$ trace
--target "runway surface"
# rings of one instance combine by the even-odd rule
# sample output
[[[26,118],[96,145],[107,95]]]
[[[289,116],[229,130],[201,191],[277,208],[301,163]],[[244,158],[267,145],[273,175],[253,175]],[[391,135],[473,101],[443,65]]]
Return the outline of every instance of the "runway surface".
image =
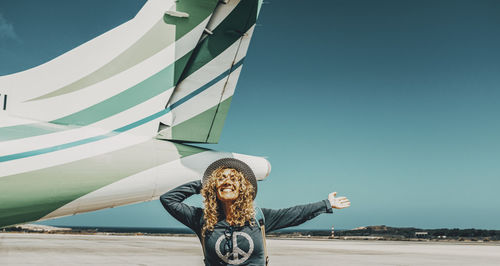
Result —
[[[139,265],[202,265],[202,256],[201,247],[196,237],[133,236],[101,235],[64,235],[4,233],[0,233],[0,265]],[[268,244],[270,260],[270,265],[391,265],[499,265],[500,259],[500,245],[492,243],[465,243],[378,241],[322,240],[301,240],[269,239]]]

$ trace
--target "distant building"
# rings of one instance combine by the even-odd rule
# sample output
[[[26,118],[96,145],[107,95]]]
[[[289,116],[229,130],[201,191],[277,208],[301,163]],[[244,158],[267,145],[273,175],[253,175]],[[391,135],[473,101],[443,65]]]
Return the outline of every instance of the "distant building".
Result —
[[[415,232],[415,237],[418,238],[427,238],[428,236],[428,232],[423,232],[424,231],[420,232]]]

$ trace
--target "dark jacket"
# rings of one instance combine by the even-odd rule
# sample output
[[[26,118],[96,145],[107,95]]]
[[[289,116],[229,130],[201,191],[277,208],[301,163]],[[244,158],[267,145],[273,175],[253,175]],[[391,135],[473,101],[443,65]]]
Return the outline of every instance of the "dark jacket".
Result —
[[[265,265],[262,236],[260,229],[257,225],[252,226],[247,223],[244,227],[231,226],[224,220],[220,220],[215,226],[213,232],[206,232],[205,241],[205,265]],[[160,197],[161,203],[168,212],[179,221],[194,231],[201,240],[201,230],[203,226],[203,209],[182,203],[186,199],[192,195],[200,193],[202,185],[201,181],[193,181],[180,186],[166,193]],[[265,233],[288,227],[299,225],[317,216],[322,213],[332,213],[330,202],[326,199],[319,202],[291,207],[277,210],[262,208],[265,219]]]

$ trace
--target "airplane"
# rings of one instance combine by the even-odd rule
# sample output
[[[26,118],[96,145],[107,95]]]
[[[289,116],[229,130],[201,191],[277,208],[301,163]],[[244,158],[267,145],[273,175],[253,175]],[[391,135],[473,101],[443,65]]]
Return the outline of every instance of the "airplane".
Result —
[[[218,143],[223,127],[262,4],[262,0],[148,0],[134,18],[87,42],[39,66],[20,72],[0,77],[0,228],[29,222],[38,221],[157,199],[163,193],[183,183],[201,178],[208,165],[221,158],[231,157],[244,161],[252,168],[258,180],[266,179],[272,167],[266,158],[229,152],[216,151],[191,145],[193,143]]]

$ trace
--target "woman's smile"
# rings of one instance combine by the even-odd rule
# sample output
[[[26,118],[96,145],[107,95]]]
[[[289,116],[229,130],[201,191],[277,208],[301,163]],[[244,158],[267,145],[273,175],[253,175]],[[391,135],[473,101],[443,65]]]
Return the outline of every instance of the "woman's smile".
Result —
[[[237,199],[239,195],[239,189],[240,185],[238,180],[235,176],[235,169],[225,169],[222,173],[222,177],[218,180],[216,184],[217,194],[218,199],[222,201],[233,201]]]

